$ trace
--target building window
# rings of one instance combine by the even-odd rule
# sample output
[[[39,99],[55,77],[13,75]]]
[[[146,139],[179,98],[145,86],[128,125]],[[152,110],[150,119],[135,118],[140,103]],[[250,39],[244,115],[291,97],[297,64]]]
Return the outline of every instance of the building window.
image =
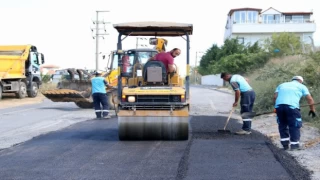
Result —
[[[304,15],[303,18],[305,22],[311,21],[310,20],[310,15]]]
[[[292,16],[290,15],[286,15],[285,18],[285,22],[287,23],[291,22],[292,18]]]
[[[274,22],[276,23],[280,23],[280,15],[278,14],[279,15],[274,15]]]
[[[310,21],[310,15],[286,15],[285,18],[285,22],[288,23],[303,23],[309,21]]]
[[[247,23],[257,23],[258,16],[258,12],[256,11],[247,11]]]
[[[263,15],[263,23],[267,24],[271,24],[280,23],[280,15],[278,14],[273,15],[269,14],[265,15]]]
[[[245,23],[246,21],[246,12],[244,11],[235,11],[233,17],[234,15],[234,22],[237,23]]]
[[[304,22],[304,18],[303,15],[293,15],[292,18],[292,22],[295,23],[303,23]]]
[[[242,37],[238,37],[237,39],[239,44],[244,44],[244,38]]]
[[[240,15],[241,13],[241,23],[246,23],[246,11],[241,11]]]
[[[236,23],[240,23],[240,18],[241,20],[240,13],[241,12],[237,11],[233,13],[235,14],[233,15],[234,17],[234,22]]]

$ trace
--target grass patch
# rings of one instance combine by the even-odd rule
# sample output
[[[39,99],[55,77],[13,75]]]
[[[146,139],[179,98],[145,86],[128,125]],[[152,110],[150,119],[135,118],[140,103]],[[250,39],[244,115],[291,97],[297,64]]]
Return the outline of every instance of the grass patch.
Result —
[[[320,52],[319,54],[308,56],[297,55],[293,56],[286,56],[282,58],[274,58],[269,60],[269,62],[264,65],[264,67],[254,71],[254,72],[247,75],[250,83],[254,89],[256,93],[256,100],[254,108],[254,111],[258,112],[273,111],[273,100],[274,92],[277,86],[281,83],[291,81],[291,78],[296,75],[300,75],[303,76],[305,83],[314,99],[315,103],[320,101],[320,74],[318,61],[320,60]],[[318,128],[320,127],[320,121],[319,117],[314,118],[308,117],[309,106],[305,107],[301,107],[301,112],[303,121],[311,123],[314,126]],[[308,103],[305,98],[301,98],[300,105],[304,105]],[[316,106],[316,112],[320,115],[319,113],[320,107]]]
[[[56,86],[58,86],[54,83],[43,83],[40,88],[40,92],[45,92],[43,91],[49,90],[56,89]]]

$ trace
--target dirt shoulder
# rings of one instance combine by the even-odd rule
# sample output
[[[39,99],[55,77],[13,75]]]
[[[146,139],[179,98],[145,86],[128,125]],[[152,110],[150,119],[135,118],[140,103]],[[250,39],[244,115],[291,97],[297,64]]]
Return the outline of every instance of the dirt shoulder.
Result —
[[[14,96],[15,95],[9,94],[3,94],[3,96],[1,100],[0,101],[0,109],[15,107],[25,105],[40,103],[44,101],[45,98],[40,92],[37,97],[33,98],[25,97],[27,98],[19,99]]]

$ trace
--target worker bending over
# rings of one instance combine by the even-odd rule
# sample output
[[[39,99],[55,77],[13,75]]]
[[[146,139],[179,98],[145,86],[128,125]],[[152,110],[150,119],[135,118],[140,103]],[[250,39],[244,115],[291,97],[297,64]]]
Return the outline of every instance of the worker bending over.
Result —
[[[276,88],[274,96],[274,102],[277,116],[277,120],[280,136],[280,140],[284,150],[288,150],[290,145],[291,150],[299,150],[300,148],[299,144],[300,136],[300,129],[302,126],[302,121],[299,106],[299,102],[302,96],[306,97],[310,108],[309,115],[312,115],[312,117],[316,117],[315,111],[314,102],[312,97],[309,92],[308,88],[302,84],[304,79],[300,76],[294,76],[291,82],[286,82],[281,84]]]
[[[237,74],[233,75],[228,73],[223,72],[225,73],[221,73],[221,78],[225,81],[229,82],[235,92],[235,100],[232,107],[236,107],[238,104],[239,98],[240,100],[241,112],[240,111],[241,114],[245,112],[252,112],[253,107],[255,100],[255,93],[253,89],[249,84],[247,79],[246,79],[242,76]],[[235,133],[239,135],[244,135],[251,134],[251,129],[252,119],[243,119],[243,123],[242,130],[239,131]]]
[[[111,118],[109,115],[108,104],[106,90],[105,86],[110,87],[103,77],[101,77],[102,72],[100,71],[98,71],[95,73],[96,75],[97,76],[91,79],[92,88],[92,92],[93,102],[95,110],[96,118],[103,118],[107,119]],[[101,107],[102,104],[102,109]]]

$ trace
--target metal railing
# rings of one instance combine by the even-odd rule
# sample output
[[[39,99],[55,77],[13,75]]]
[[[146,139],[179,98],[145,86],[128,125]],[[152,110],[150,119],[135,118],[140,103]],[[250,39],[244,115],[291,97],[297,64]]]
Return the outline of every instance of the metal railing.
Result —
[[[245,21],[235,22],[234,20],[233,24],[293,24],[298,23],[296,24],[301,23],[314,23],[314,21],[301,19],[296,19],[298,20],[269,20],[253,21]]]

